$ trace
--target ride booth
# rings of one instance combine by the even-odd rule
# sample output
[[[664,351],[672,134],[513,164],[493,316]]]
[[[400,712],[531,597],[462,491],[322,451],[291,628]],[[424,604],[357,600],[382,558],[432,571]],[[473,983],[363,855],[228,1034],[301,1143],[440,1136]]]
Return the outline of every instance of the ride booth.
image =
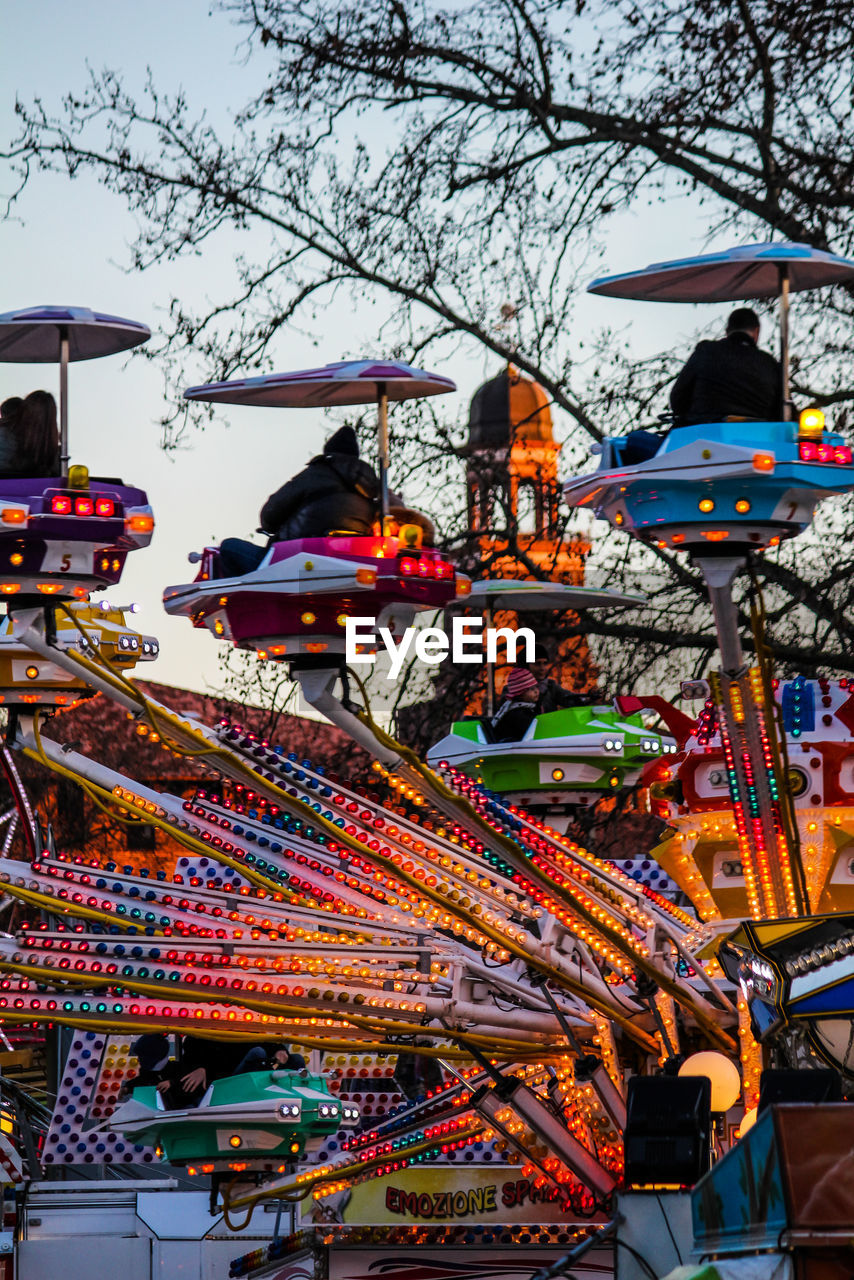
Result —
[[[854,1110],[850,1103],[788,1103],[768,1107],[747,1134],[699,1181],[692,1194],[693,1254],[699,1265],[671,1273],[671,1280],[686,1280],[690,1276],[739,1280],[843,1280],[854,1273]]]

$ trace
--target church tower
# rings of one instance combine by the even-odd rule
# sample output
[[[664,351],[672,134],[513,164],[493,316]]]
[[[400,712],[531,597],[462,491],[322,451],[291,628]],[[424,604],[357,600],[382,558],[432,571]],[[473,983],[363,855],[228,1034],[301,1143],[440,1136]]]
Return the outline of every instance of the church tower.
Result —
[[[478,388],[470,404],[468,440],[465,449],[469,531],[479,545],[484,568],[489,577],[534,578],[530,564],[536,565],[545,578],[580,585],[584,578],[584,563],[590,547],[585,539],[564,532],[565,516],[561,516],[558,464],[561,445],[554,440],[549,398],[542,386],[510,366]]]

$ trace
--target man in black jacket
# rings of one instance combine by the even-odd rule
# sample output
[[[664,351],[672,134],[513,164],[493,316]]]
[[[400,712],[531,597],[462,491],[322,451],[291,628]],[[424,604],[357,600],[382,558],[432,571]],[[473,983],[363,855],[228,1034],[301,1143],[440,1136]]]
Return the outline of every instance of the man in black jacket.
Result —
[[[356,434],[350,426],[339,428],[324,446],[322,455],[313,458],[304,469],[268,498],[261,510],[260,520],[263,530],[279,541],[325,535],[338,530],[354,534],[369,534],[376,514],[380,486],[377,477],[370,465],[360,459]]]
[[[344,425],[326,442],[322,454],[311,459],[307,466],[267,499],[260,513],[261,529],[276,541],[325,536],[336,531],[359,535],[370,534],[377,511],[379,481],[372,467],[360,459],[357,439],[354,429]],[[243,539],[230,538],[223,541],[219,551],[221,571],[224,577],[239,576],[258,567],[267,550]]]
[[[759,318],[751,308],[738,308],[729,317],[725,339],[700,342],[677,377],[670,394],[671,408],[680,424],[720,422],[728,418],[747,418],[756,420],[779,421],[782,416],[782,376],[780,364],[774,357],[757,346],[760,330]]]

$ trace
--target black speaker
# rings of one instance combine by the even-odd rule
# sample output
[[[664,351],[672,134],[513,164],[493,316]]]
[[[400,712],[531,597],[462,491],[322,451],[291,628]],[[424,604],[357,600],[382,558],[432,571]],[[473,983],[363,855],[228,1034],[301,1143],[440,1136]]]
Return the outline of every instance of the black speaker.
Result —
[[[842,1101],[841,1079],[839,1073],[829,1068],[799,1070],[779,1069],[766,1069],[760,1075],[760,1090],[757,1114],[761,1114],[767,1107],[780,1103],[817,1103]]]
[[[693,1186],[710,1167],[711,1081],[705,1076],[656,1076],[630,1078],[627,1090],[627,1119],[624,1135],[625,1185],[638,1187],[653,1185]]]

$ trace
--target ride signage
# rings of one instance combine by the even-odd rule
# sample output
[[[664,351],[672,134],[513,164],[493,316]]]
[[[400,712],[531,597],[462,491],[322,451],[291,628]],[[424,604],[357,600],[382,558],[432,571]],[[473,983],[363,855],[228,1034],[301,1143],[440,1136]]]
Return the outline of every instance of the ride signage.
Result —
[[[557,1187],[550,1184],[537,1187],[535,1178],[523,1176],[510,1167],[470,1166],[463,1169],[421,1167],[404,1171],[397,1177],[366,1181],[322,1202],[302,1209],[302,1224],[331,1220],[350,1225],[473,1223],[565,1223],[573,1212]]]

